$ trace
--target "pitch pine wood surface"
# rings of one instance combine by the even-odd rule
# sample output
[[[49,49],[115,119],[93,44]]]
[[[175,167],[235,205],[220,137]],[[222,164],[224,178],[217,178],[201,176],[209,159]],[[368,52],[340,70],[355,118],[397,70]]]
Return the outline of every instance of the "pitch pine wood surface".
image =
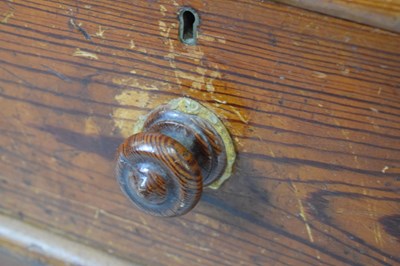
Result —
[[[396,32],[400,32],[400,0],[321,0],[317,1],[311,0],[275,0],[278,2],[284,3],[329,15],[365,24],[375,27],[382,28]]]
[[[133,262],[148,265],[395,265],[399,263],[400,184],[400,35],[393,33],[267,1],[64,1],[13,0],[0,3],[0,213]],[[198,206],[186,216],[168,219],[154,218],[137,211],[121,193],[114,177],[115,153],[119,144],[129,135],[137,118],[164,103],[181,96],[191,97],[205,104],[219,115],[233,136],[238,154],[234,175],[217,191],[205,191]],[[182,6],[191,6],[198,11],[201,19],[198,46],[185,46],[179,42],[177,13]]]

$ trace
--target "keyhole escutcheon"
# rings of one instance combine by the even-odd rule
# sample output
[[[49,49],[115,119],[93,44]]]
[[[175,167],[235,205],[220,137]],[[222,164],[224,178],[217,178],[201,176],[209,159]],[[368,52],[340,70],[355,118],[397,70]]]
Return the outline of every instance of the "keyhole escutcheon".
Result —
[[[198,32],[197,30],[200,20],[197,12],[192,8],[188,7],[185,7],[180,10],[179,15],[179,24],[180,22],[179,31],[179,37],[181,41],[185,44],[190,45],[196,45],[197,41]]]

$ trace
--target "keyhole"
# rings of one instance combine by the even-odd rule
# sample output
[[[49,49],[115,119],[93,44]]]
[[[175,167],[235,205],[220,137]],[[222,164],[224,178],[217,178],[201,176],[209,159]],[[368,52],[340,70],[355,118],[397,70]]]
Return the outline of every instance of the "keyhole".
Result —
[[[184,43],[188,45],[195,45],[197,41],[197,27],[199,23],[199,17],[197,13],[194,9],[186,7],[181,9],[179,16],[180,25],[179,30],[179,34],[180,40]]]

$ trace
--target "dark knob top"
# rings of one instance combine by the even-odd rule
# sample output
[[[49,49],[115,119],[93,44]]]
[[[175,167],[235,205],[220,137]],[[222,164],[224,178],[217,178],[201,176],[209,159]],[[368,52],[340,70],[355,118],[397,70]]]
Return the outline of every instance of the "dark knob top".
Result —
[[[202,190],[202,178],[200,168],[193,155],[181,144],[172,138],[159,133],[138,133],[128,138],[120,147],[117,173],[122,189],[127,195],[138,207],[151,214],[162,216],[172,216],[185,213],[191,209],[199,200]]]
[[[200,198],[203,188],[218,179],[224,173],[227,163],[227,158],[223,140],[219,134],[208,121],[197,116],[172,109],[167,105],[158,108],[149,114],[144,122],[141,132],[127,138],[119,147],[116,173],[119,184],[124,193],[139,209],[156,216],[177,216],[187,213],[196,205]]]

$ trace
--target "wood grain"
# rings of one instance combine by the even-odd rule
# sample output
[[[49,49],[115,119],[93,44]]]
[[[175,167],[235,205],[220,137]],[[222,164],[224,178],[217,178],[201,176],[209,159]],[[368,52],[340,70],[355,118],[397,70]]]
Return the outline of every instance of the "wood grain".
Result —
[[[396,32],[400,32],[400,0],[321,0],[317,1],[311,0],[275,0],[275,1],[296,6],[310,10],[319,12],[333,16],[384,29]]]
[[[119,149],[119,153],[116,170],[118,182],[125,195],[139,208],[145,212],[157,216],[161,216],[170,217],[182,215],[191,210],[198,202],[202,193],[203,186],[202,181],[201,169],[196,159],[195,155],[185,148],[181,143],[167,135],[159,133],[138,133],[126,139]]]
[[[31,261],[23,257],[22,257],[17,254],[12,253],[8,250],[2,249],[4,248],[0,248],[0,261],[5,265],[24,266],[31,266],[35,264],[33,263],[39,263],[36,261]],[[44,266],[45,266],[45,264],[41,264]]]
[[[4,214],[130,261],[150,265],[394,265],[399,264],[400,118],[399,74],[400,66],[400,35],[266,1],[112,1],[61,1],[16,0],[0,2],[3,17],[0,26],[0,211]],[[124,138],[129,136],[137,117],[179,96],[189,96],[212,108],[225,122],[236,142],[238,159],[234,176],[218,191],[205,191],[195,210],[183,217],[167,219],[154,218],[137,211],[120,192],[113,173],[115,151]],[[183,46],[178,39],[177,13],[181,6],[191,6],[198,11],[201,19],[198,46]],[[71,18],[91,36],[91,41],[69,24]]]
[[[130,261],[125,261],[117,258],[111,255],[67,239],[54,233],[39,229],[24,222],[2,215],[0,215],[0,264],[6,266],[16,266],[17,263],[34,266],[43,266],[47,265],[56,266],[76,265],[85,266],[90,266],[94,265],[103,266],[108,266],[112,265],[119,266],[138,266]]]

